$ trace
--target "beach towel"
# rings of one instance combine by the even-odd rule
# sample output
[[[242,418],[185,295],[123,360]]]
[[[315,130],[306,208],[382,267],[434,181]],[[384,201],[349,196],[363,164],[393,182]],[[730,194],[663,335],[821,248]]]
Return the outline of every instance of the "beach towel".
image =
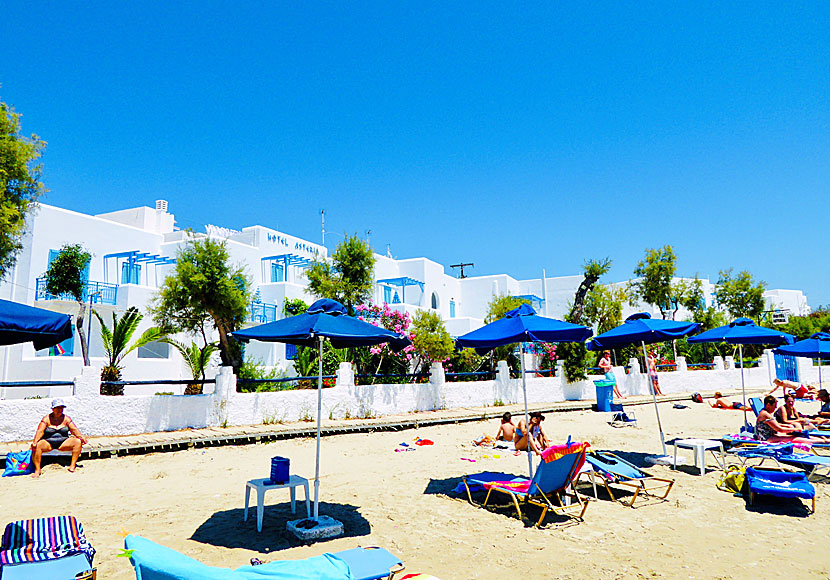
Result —
[[[4,565],[57,559],[75,553],[84,553],[91,565],[96,550],[87,542],[82,525],[72,516],[59,516],[12,522],[6,526],[0,548],[0,565]]]

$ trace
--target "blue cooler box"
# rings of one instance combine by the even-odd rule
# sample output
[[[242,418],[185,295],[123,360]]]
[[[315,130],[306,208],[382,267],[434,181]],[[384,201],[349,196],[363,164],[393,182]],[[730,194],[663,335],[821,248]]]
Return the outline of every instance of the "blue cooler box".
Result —
[[[269,482],[272,484],[284,484],[289,480],[290,466],[290,462],[289,458],[276,456],[271,459],[271,470]]]
[[[613,391],[614,383],[603,380],[596,380],[595,382],[597,405],[597,410],[601,412],[611,412],[613,403]]]

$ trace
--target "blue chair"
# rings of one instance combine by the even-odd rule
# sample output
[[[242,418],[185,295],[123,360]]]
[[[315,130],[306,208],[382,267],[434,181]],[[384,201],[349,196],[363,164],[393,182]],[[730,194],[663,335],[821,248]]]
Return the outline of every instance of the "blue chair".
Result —
[[[640,493],[660,499],[665,499],[672,488],[674,480],[656,477],[651,475],[629,462],[612,453],[601,452],[589,452],[586,456],[586,460],[591,466],[593,471],[583,471],[580,475],[589,478],[595,489],[597,478],[604,485],[612,501],[617,501],[632,508]],[[627,503],[616,498],[609,484],[619,485],[633,490],[633,495]]]
[[[776,497],[808,499],[812,500],[811,513],[815,513],[815,488],[807,479],[805,474],[753,467],[747,467],[746,472],[746,480],[749,497],[749,505],[753,505],[757,495],[771,495]]]
[[[774,445],[764,445],[736,450],[735,453],[745,464],[747,459],[756,458],[761,460],[758,466],[762,465],[767,459],[773,460],[779,467],[783,464],[794,466],[807,472],[807,478],[811,481],[819,477],[830,477],[830,457],[817,455],[812,453],[795,453],[793,444],[776,444]]]
[[[542,461],[536,470],[532,479],[509,477],[503,480],[494,480],[488,477],[474,476],[465,476],[464,481],[472,504],[469,483],[481,484],[488,491],[482,507],[486,507],[493,492],[509,495],[517,511],[519,519],[522,519],[520,503],[531,504],[542,508],[542,512],[536,526],[540,526],[548,511],[568,516],[581,521],[589,502],[577,493],[573,484],[585,459],[585,454],[590,444],[585,442],[553,446],[543,452]],[[565,497],[575,500],[575,503],[565,504]],[[557,506],[552,502],[551,498],[557,499]]]
[[[378,580],[382,578],[390,579],[405,568],[399,558],[382,548],[359,548],[307,558],[302,560],[282,560],[255,566],[246,565],[233,569],[209,566],[173,550],[160,545],[140,536],[128,535],[125,539],[125,549],[131,550],[130,559],[135,569],[137,580],[267,580],[271,578],[282,580],[309,578],[320,580]]]

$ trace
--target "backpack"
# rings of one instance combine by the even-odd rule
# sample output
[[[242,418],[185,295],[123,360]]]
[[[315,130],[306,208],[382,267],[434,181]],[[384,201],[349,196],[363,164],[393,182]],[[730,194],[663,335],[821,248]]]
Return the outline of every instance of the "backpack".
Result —
[[[703,398],[701,394],[697,392],[693,394],[691,398],[693,402],[698,403],[703,403]]]

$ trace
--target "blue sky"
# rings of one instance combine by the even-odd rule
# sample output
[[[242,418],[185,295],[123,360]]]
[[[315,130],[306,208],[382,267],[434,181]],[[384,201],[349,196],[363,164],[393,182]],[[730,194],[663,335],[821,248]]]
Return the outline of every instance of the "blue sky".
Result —
[[[345,232],[371,233],[372,246],[400,258],[424,255],[441,263],[474,262],[473,275],[506,272],[519,278],[576,274],[586,258],[613,258],[612,281],[627,279],[646,248],[673,244],[679,257],[677,274],[716,277],[721,268],[747,269],[772,287],[804,288],[813,307],[830,303],[827,220],[830,203],[830,13],[824,4],[740,3],[733,5],[686,3],[590,4],[539,3],[538,7],[492,3],[285,3],[203,2],[6,3],[0,27],[0,97],[23,114],[24,129],[49,141],[44,158],[48,203],[93,214],[168,199],[181,227],[266,225],[319,242],[321,208],[325,208],[329,247]]]

